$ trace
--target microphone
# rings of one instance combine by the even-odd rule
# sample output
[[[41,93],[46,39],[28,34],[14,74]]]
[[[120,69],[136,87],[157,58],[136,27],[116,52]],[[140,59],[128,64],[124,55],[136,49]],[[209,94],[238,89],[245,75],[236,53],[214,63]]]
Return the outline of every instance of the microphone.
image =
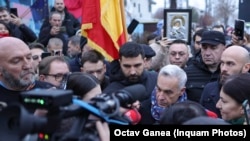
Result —
[[[117,92],[114,93],[115,97],[118,98],[119,101],[121,106],[124,107],[129,107],[126,105],[133,104],[136,100],[141,101],[147,98],[146,91],[146,89],[144,85],[140,84],[136,84],[129,86],[117,91]]]
[[[218,118],[217,114],[211,111],[206,109],[206,113],[208,117],[214,118]]]
[[[138,124],[141,119],[141,114],[136,110],[138,109],[131,109],[129,110],[125,113],[124,114],[125,117],[129,120],[132,125],[134,125]]]

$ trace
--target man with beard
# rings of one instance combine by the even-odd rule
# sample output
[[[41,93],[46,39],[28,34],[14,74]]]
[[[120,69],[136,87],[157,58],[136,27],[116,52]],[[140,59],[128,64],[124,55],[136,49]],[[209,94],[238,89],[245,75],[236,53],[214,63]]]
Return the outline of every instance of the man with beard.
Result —
[[[208,83],[205,87],[202,94],[200,101],[201,104],[206,108],[214,112],[220,117],[221,117],[219,109],[216,108],[216,103],[217,103],[219,99],[219,95],[221,87],[227,78],[232,75],[243,73],[248,73],[248,72],[250,68],[250,60],[248,51],[244,48],[240,46],[236,45],[234,45],[229,47],[222,53],[220,67],[220,79],[217,81]]]
[[[119,54],[119,60],[115,60],[111,62],[110,67],[110,83],[103,91],[104,93],[111,94],[125,87],[130,86],[136,84],[140,84],[144,85],[146,89],[145,98],[150,98],[151,93],[153,90],[156,84],[157,78],[157,72],[153,71],[147,71],[145,68],[145,53],[143,48],[140,44],[132,42],[127,42],[120,47]],[[140,102],[142,101],[144,100],[140,100]]]
[[[68,36],[69,37],[70,37],[76,34],[76,32],[80,29],[81,25],[81,24],[78,19],[75,18],[72,14],[68,12],[67,8],[65,6],[64,0],[54,0],[54,5],[50,11],[51,12],[55,12],[55,11],[61,14],[62,16],[62,27],[63,27],[65,31]],[[50,26],[50,21],[48,17],[43,23],[40,30],[41,31],[42,31],[44,27],[45,28]]]
[[[28,46],[21,40],[17,38],[13,37],[5,37],[0,39],[0,94],[0,101],[4,103],[5,105],[14,102],[19,102],[19,94],[23,91],[25,91],[37,88],[51,88],[52,86],[51,84],[47,83],[40,82],[35,80],[35,74],[34,69],[32,64],[33,60],[32,58],[32,54]]]

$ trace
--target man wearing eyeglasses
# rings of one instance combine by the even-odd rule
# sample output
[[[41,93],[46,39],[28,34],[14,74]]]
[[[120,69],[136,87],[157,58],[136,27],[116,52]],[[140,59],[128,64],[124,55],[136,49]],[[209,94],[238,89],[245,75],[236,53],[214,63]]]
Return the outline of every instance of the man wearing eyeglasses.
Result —
[[[170,42],[169,51],[169,56],[168,54],[170,64],[176,65],[180,67],[181,68],[185,68],[187,65],[187,63],[189,59],[189,48],[186,42],[186,41],[178,39],[176,40],[174,40],[171,44]]]
[[[70,73],[70,70],[67,62],[64,58],[63,56],[49,56],[45,58],[39,63],[39,80],[42,81],[48,82],[52,84],[56,87],[60,89],[63,89],[63,83],[66,78],[68,73]]]

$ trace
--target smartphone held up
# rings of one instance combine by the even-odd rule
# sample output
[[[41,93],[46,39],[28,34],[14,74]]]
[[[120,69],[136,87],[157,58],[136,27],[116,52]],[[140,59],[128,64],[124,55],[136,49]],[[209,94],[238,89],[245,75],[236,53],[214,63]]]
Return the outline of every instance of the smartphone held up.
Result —
[[[244,35],[245,21],[241,19],[236,19],[238,20],[235,20],[234,30],[234,34],[238,37],[238,40],[243,40],[244,39]]]

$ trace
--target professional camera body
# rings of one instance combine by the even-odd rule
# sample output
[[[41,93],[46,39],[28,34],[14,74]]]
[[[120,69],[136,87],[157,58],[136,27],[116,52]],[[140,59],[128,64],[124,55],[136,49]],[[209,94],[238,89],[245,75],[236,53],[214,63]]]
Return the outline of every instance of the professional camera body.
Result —
[[[129,108],[136,100],[140,100],[145,98],[145,87],[139,84],[135,84],[137,85],[130,86],[111,94],[107,94],[103,93],[91,99],[88,103],[83,101],[74,95],[71,90],[58,90],[37,89],[21,93],[20,96],[20,104],[13,104],[9,105],[0,112],[0,121],[1,125],[0,132],[1,139],[6,140],[17,141],[21,140],[28,135],[33,134],[43,134],[44,140],[51,141],[78,140],[85,140],[87,136],[91,136],[92,133],[90,133],[86,126],[89,121],[89,115],[93,115],[97,117],[101,120],[109,123],[110,124],[129,125],[130,121],[128,118],[124,117],[122,113],[119,112],[120,107]],[[67,119],[70,118],[74,118],[72,125],[68,132],[63,134],[58,134],[57,132],[63,120]],[[48,112],[46,116],[36,116],[32,113],[37,109],[46,109]],[[94,133],[92,134],[99,135]],[[38,140],[42,140],[41,138]]]

